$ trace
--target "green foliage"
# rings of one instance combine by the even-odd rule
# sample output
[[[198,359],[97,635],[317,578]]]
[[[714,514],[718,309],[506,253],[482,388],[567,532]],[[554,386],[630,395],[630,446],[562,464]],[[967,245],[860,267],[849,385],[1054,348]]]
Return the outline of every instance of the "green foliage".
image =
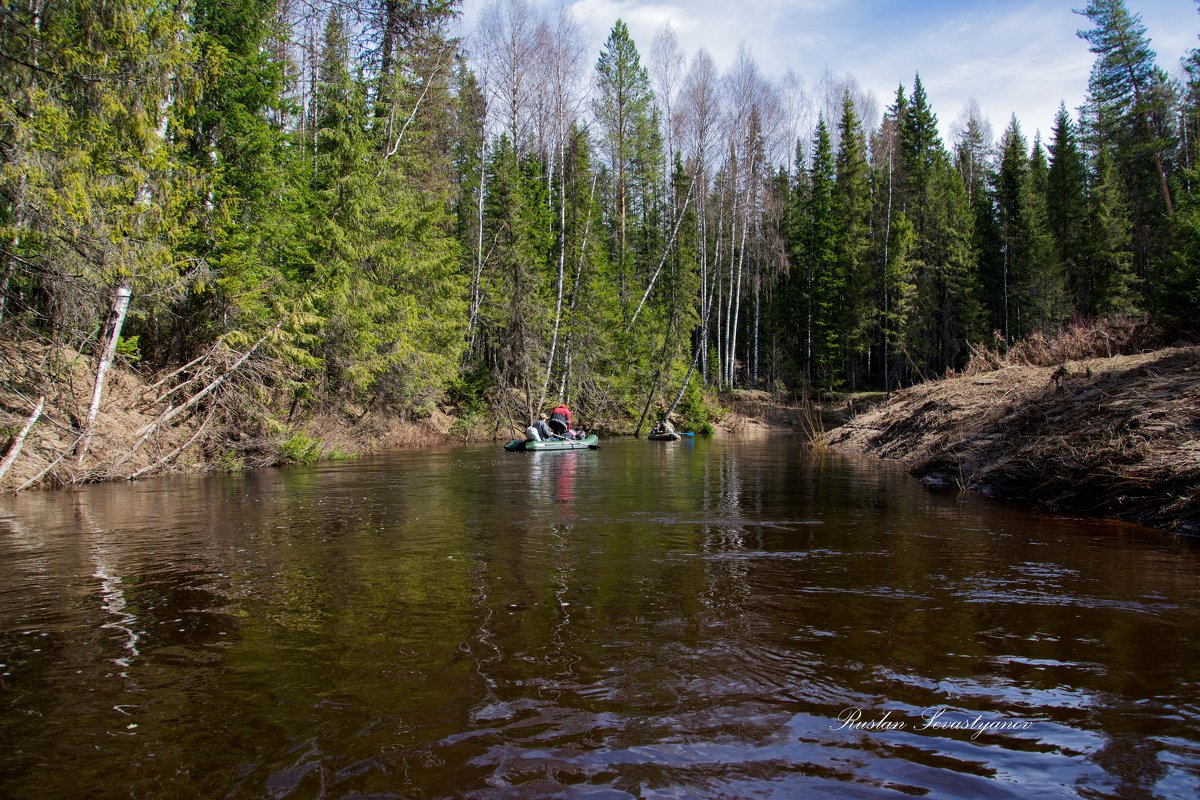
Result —
[[[283,463],[311,464],[321,458],[321,443],[302,432],[297,432],[280,444],[280,456]]]
[[[230,450],[222,453],[211,460],[214,469],[218,471],[231,473],[243,471],[246,467],[245,460],[236,451]]]
[[[710,395],[696,382],[690,382],[677,409],[682,422],[682,430],[688,430],[704,434],[710,434],[714,431],[713,423],[717,422],[728,412],[727,408],[721,406],[715,401],[715,397]]]
[[[117,348],[117,355],[125,359],[127,363],[134,364],[141,360],[141,356],[139,350],[139,336],[125,337],[123,336],[119,338]]]

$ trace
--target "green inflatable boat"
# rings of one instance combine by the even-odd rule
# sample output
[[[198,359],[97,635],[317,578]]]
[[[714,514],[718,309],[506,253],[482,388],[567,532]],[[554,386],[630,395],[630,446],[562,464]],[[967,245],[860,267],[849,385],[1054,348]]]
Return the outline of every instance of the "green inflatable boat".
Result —
[[[583,439],[554,439],[537,441],[525,440],[512,440],[504,445],[504,449],[510,451],[548,451],[594,449],[599,449],[598,438],[594,433]]]

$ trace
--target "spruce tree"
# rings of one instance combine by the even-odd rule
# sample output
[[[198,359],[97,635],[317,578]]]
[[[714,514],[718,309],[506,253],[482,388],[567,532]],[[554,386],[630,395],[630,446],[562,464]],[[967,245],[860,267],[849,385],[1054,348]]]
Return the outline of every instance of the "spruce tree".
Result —
[[[1135,313],[1138,308],[1134,283],[1131,226],[1121,187],[1107,148],[1101,148],[1097,158],[1091,198],[1088,231],[1089,248],[1084,276],[1085,312],[1096,315],[1118,315]]]
[[[1083,267],[1088,212],[1086,174],[1083,154],[1080,148],[1075,125],[1068,114],[1065,104],[1060,104],[1054,123],[1049,146],[1049,165],[1046,183],[1046,202],[1048,222],[1055,241],[1057,257],[1064,270],[1072,308],[1082,309],[1086,306]]]
[[[1049,170],[1039,136],[1035,136],[1025,183],[1021,188],[1020,200],[1022,205],[1020,239],[1020,250],[1025,260],[1024,273],[1027,277],[1021,302],[1028,331],[1039,331],[1052,335],[1069,314],[1065,275],[1055,247],[1047,206]]]
[[[852,388],[856,387],[860,359],[864,360],[869,346],[875,291],[870,259],[871,198],[865,138],[848,90],[843,97],[842,114],[839,126],[839,148],[835,163],[834,209],[836,221],[834,265],[838,280],[843,287],[839,317],[844,352],[849,362],[845,366]]]
[[[823,116],[818,121],[814,138],[810,180],[806,257],[813,275],[810,299],[812,323],[813,383],[818,387],[828,390],[836,389],[841,382],[844,353],[843,331],[845,279],[836,261],[837,212],[834,191],[836,177],[830,135]]]
[[[1025,284],[1027,277],[1024,272],[1026,257],[1022,247],[1021,231],[1023,224],[1022,187],[1026,185],[1028,168],[1026,144],[1015,114],[1001,139],[999,168],[995,177],[995,189],[997,224],[1000,237],[1001,257],[997,274],[987,276],[986,284],[995,326],[1009,343],[1022,335],[1019,310],[1020,290]]]

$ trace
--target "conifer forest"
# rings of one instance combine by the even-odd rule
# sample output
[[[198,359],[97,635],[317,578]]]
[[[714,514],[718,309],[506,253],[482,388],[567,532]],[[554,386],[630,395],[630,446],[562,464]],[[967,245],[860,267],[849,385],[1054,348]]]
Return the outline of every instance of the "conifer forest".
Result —
[[[976,108],[932,109],[920,75],[898,75],[893,95],[877,99],[850,76],[767,76],[747,43],[725,71],[703,50],[687,54],[669,27],[639,47],[619,19],[597,51],[566,12],[544,12],[524,0],[497,0],[467,27],[455,0],[3,0],[0,10],[0,334],[6,347],[66,349],[90,358],[98,403],[105,365],[116,359],[148,374],[200,369],[222,352],[226,373],[253,364],[240,380],[197,380],[185,413],[200,414],[219,393],[227,420],[295,419],[321,406],[420,417],[440,403],[525,424],[549,403],[566,400],[584,416],[630,430],[652,404],[700,421],[716,392],[753,388],[785,395],[896,388],[961,367],[972,343],[1012,343],[1083,317],[1138,316],[1193,327],[1200,304],[1200,50],[1181,64],[1160,64],[1134,2],[1089,0],[1076,19],[1094,59],[1085,106],[1061,107],[1051,130],[1038,133],[1013,116],[997,134]],[[940,133],[939,115],[958,116],[949,140]]]

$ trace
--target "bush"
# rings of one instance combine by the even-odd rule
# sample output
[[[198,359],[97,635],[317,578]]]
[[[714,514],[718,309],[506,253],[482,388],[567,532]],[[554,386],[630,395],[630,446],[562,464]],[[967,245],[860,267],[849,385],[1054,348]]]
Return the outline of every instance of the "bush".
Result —
[[[698,384],[694,382],[689,385],[677,409],[685,430],[690,430],[704,434],[710,434],[714,431],[713,423],[720,420],[728,410],[714,403]]]
[[[283,463],[293,463],[312,464],[320,458],[320,442],[311,438],[303,432],[298,432],[281,444],[281,454]]]

